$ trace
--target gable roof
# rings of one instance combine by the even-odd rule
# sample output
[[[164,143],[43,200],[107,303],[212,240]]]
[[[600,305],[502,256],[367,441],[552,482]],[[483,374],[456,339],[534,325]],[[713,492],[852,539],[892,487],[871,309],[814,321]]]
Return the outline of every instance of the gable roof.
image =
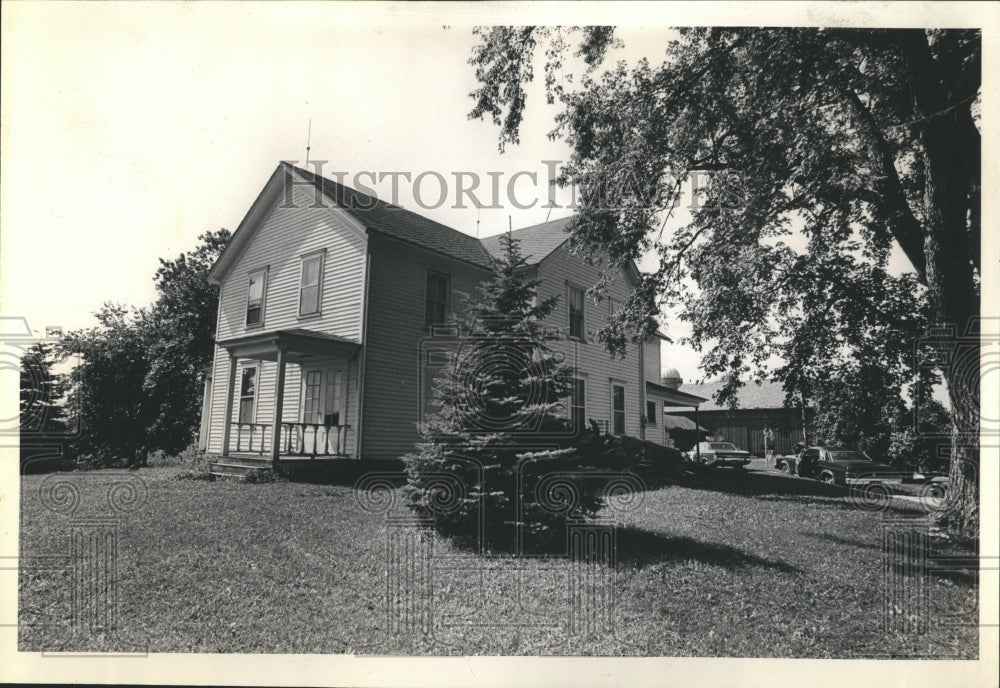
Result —
[[[529,266],[537,265],[571,238],[570,231],[576,216],[562,218],[512,231],[511,235],[520,241],[521,252]],[[501,239],[506,233],[501,233],[481,239],[482,243],[494,258],[502,258],[503,254]],[[634,281],[638,279],[639,272],[638,268],[633,261],[629,261],[625,271]]]
[[[308,171],[283,162],[282,164],[293,170],[321,190],[324,195],[357,220],[367,229],[416,245],[447,256],[485,268],[490,268],[489,254],[480,241],[474,237],[410,211]]]
[[[529,265],[533,265],[539,262],[570,238],[569,229],[574,217],[563,218],[511,231],[511,236],[520,241],[520,250]],[[493,257],[499,259],[503,257],[503,248],[501,244],[501,238],[507,233],[502,233],[483,238],[481,242]]]
[[[779,409],[784,408],[785,391],[780,383],[774,382],[767,382],[759,383],[751,381],[737,390],[738,409]],[[682,391],[703,397],[710,400],[701,406],[701,411],[733,410],[726,404],[719,404],[714,398],[715,393],[723,386],[724,380],[699,384],[682,384]],[[813,406],[812,402],[806,405]]]
[[[231,240],[210,271],[209,281],[217,285],[250,239],[256,224],[262,219],[269,196],[268,188],[276,188],[281,173],[292,172],[317,188],[329,200],[367,231],[373,231],[485,269],[491,269],[490,258],[502,258],[501,234],[479,239],[415,213],[283,161],[278,166],[240,225]],[[529,265],[536,265],[570,239],[570,229],[576,216],[570,216],[515,230],[511,234],[521,242],[521,250]],[[638,274],[638,268],[631,261],[626,271],[634,280]],[[271,191],[271,198],[278,191]]]

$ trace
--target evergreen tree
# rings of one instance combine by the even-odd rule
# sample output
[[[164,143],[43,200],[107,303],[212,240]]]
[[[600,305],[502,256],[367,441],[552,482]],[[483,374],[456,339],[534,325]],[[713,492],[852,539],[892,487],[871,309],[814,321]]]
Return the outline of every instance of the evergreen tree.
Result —
[[[67,430],[66,416],[63,403],[66,392],[66,383],[64,376],[53,371],[53,366],[57,359],[54,351],[55,345],[51,343],[38,342],[27,348],[20,359],[20,388],[19,409],[22,444],[26,439],[42,436],[63,436]]]
[[[573,371],[549,344],[560,337],[541,322],[557,306],[557,298],[536,299],[538,280],[525,278],[527,264],[519,251],[518,241],[509,235],[502,238],[503,258],[493,260],[493,277],[478,288],[478,298],[468,298],[465,312],[452,323],[458,332],[446,364],[435,380],[431,410],[420,427],[421,439],[417,451],[404,457],[409,477],[406,493],[410,507],[423,517],[432,517],[439,531],[469,545],[506,550],[561,541],[567,515],[583,518],[596,512],[602,504],[601,497],[586,493],[592,486],[580,476],[586,471],[572,446],[570,422],[566,417],[564,399],[569,396]],[[556,448],[536,451],[541,444]]]

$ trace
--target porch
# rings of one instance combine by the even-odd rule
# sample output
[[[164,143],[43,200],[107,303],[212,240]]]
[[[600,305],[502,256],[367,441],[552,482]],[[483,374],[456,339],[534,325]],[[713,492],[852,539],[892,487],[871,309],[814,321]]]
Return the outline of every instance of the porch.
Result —
[[[225,390],[226,404],[221,432],[221,465],[232,459],[271,463],[343,459],[352,456],[356,430],[347,420],[348,402],[355,402],[349,382],[361,344],[333,335],[305,330],[283,330],[253,334],[217,342],[228,354],[228,374]],[[262,362],[269,362],[266,373]],[[290,378],[289,370],[299,373]]]

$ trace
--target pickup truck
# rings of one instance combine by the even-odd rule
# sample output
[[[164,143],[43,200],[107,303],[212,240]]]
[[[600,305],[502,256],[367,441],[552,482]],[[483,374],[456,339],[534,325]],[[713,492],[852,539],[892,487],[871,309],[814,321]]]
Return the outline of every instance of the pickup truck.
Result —
[[[803,449],[798,455],[780,455],[775,457],[774,466],[786,474],[814,478],[826,483],[841,485],[898,484],[913,475],[874,461],[861,451],[827,446],[815,446]]]
[[[733,444],[723,441],[703,441],[689,451],[687,456],[689,460],[697,462],[704,466],[709,467],[725,466],[737,468],[742,468],[751,462],[751,456],[749,452],[737,449]]]

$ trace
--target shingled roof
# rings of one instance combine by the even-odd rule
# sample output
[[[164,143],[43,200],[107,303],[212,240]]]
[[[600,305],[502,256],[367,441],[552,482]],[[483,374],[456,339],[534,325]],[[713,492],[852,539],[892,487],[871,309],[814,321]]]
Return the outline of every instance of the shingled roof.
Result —
[[[777,409],[784,408],[785,392],[780,383],[772,382],[748,382],[737,391],[738,404],[737,409]],[[710,400],[700,407],[701,411],[731,410],[728,405],[721,405],[714,400],[714,396],[723,385],[723,380],[700,384],[686,384],[682,385],[681,391],[703,397]]]
[[[536,264],[570,238],[569,230],[573,217],[571,216],[515,230],[511,233],[512,237],[520,241],[520,250],[530,266]],[[505,233],[482,238],[482,244],[495,258],[501,258],[503,254],[501,238]]]
[[[489,254],[480,241],[476,238],[412,212],[303,169],[284,163],[319,188],[324,195],[361,223],[366,229],[378,232],[478,266],[490,268]]]

